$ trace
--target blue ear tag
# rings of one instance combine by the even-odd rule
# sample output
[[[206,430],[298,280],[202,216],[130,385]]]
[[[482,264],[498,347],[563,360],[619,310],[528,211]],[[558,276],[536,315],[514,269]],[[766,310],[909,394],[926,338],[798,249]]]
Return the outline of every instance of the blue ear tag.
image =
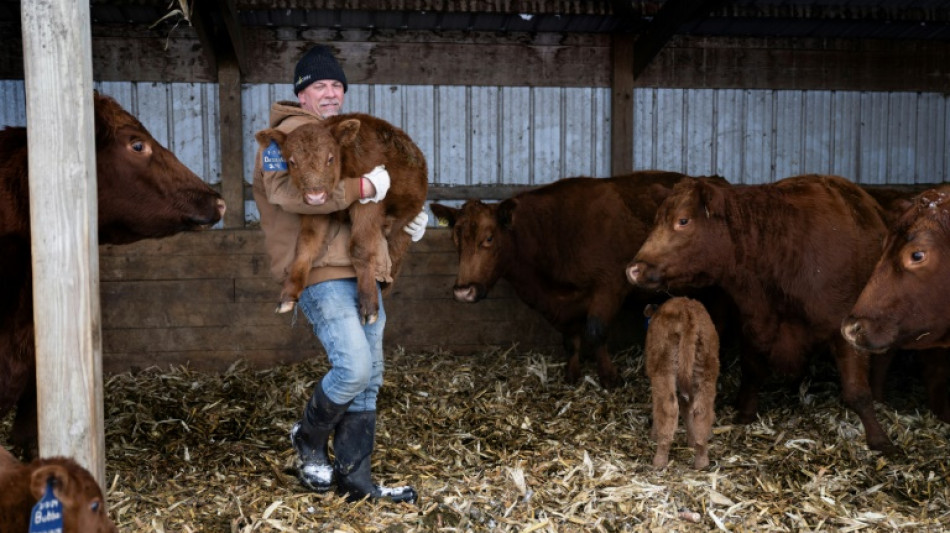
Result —
[[[63,521],[62,504],[55,496],[53,488],[53,479],[49,478],[44,496],[36,503],[32,510],[29,531],[29,533],[63,533]]]
[[[262,151],[262,171],[284,171],[288,169],[287,164],[281,153],[280,149],[276,142],[272,140],[270,144]]]

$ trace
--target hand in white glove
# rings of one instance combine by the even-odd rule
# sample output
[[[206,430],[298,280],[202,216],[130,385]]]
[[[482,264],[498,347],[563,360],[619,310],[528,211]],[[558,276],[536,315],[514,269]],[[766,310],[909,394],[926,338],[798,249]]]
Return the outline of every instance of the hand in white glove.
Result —
[[[379,202],[384,198],[390,187],[391,179],[389,174],[384,165],[379,165],[371,171],[363,176],[365,178],[371,182],[375,189],[375,195],[371,197],[363,198],[359,200],[362,205],[371,202]]]
[[[412,242],[417,242],[422,239],[423,236],[426,229],[429,217],[426,211],[422,210],[417,216],[402,229],[411,236]]]

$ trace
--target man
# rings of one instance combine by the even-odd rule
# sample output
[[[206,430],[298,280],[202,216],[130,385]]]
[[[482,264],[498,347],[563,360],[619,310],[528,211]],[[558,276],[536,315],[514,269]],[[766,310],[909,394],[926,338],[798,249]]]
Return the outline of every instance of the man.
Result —
[[[317,384],[300,420],[291,429],[291,442],[297,454],[298,476],[303,485],[317,492],[327,492],[335,485],[351,501],[367,498],[415,503],[418,494],[411,486],[388,488],[373,484],[370,471],[376,424],[376,398],[383,381],[383,356],[382,343],[385,315],[382,297],[377,322],[361,325],[355,273],[348,251],[350,226],[336,217],[324,216],[330,242],[322,256],[315,261],[297,305],[309,320],[328,355],[332,367]],[[353,201],[378,202],[384,198],[390,183],[390,176],[382,165],[359,179],[344,179],[321,206],[307,205],[292,183],[276,142],[259,150],[255,168],[253,188],[273,274],[281,282],[294,255],[301,214],[324,215],[347,208]],[[318,44],[306,53],[295,66],[294,87],[298,102],[276,102],[271,106],[270,127],[289,132],[303,124],[340,114],[348,87],[343,70],[328,48]],[[403,229],[416,241],[422,238],[428,217],[424,211]],[[327,445],[333,432],[335,462],[329,460]],[[382,250],[381,257],[388,258],[388,250]]]

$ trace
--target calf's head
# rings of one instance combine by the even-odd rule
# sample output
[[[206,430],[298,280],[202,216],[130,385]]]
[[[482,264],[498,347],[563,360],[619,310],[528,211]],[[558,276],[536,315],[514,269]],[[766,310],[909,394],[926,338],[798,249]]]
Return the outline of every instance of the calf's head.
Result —
[[[268,129],[260,131],[256,134],[256,139],[263,148],[272,142],[276,143],[286,163],[293,184],[301,193],[305,203],[312,205],[323,205],[328,199],[330,193],[344,175],[344,161],[342,155],[344,147],[356,145],[361,124],[358,119],[328,120],[300,125],[288,134],[276,129]]]
[[[671,190],[657,184],[652,191],[659,205],[653,228],[633,260],[627,265],[626,274],[629,282],[645,289],[673,289],[705,286],[714,283],[719,277],[722,269],[728,260],[727,250],[729,242],[725,219],[726,202],[724,196],[729,186],[720,179],[687,177],[682,179]]]
[[[453,240],[459,255],[459,269],[453,292],[456,299],[461,302],[474,303],[486,297],[489,291],[505,272],[508,262],[512,260],[510,255],[512,222],[517,201],[512,198],[501,203],[487,204],[477,200],[467,200],[460,209],[434,203],[430,205],[433,213],[439,220],[440,225],[449,225],[453,230]]]
[[[877,352],[893,348],[924,349],[950,346],[950,320],[945,310],[950,297],[950,186],[942,186],[924,192],[906,205],[906,209],[891,229],[885,241],[883,253],[848,317],[843,321],[841,330],[844,337],[857,348]]]
[[[183,231],[208,227],[220,221],[225,211],[225,203],[217,193],[177,159],[175,155],[155,140],[138,119],[126,111],[112,98],[96,93],[94,98],[97,169],[99,239],[101,243],[122,244],[146,238],[160,238]]]
[[[36,460],[32,465],[36,465],[32,472],[30,480],[30,489],[33,497],[39,500],[45,492],[48,485],[52,484],[54,494],[62,505],[64,531],[71,531],[97,533],[109,533],[118,531],[109,517],[105,499],[100,488],[90,473],[70,459],[58,458]]]

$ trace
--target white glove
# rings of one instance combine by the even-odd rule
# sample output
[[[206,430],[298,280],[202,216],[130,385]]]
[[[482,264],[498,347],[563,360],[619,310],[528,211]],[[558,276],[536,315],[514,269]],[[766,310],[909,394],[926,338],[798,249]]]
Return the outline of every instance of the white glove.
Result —
[[[371,171],[363,176],[372,183],[375,189],[375,195],[367,198],[362,198],[359,200],[362,205],[370,202],[379,202],[384,198],[390,187],[391,179],[389,174],[384,165],[379,165]]]
[[[429,217],[425,210],[423,210],[411,221],[402,229],[411,236],[411,242],[417,242],[422,239],[426,229]]]

